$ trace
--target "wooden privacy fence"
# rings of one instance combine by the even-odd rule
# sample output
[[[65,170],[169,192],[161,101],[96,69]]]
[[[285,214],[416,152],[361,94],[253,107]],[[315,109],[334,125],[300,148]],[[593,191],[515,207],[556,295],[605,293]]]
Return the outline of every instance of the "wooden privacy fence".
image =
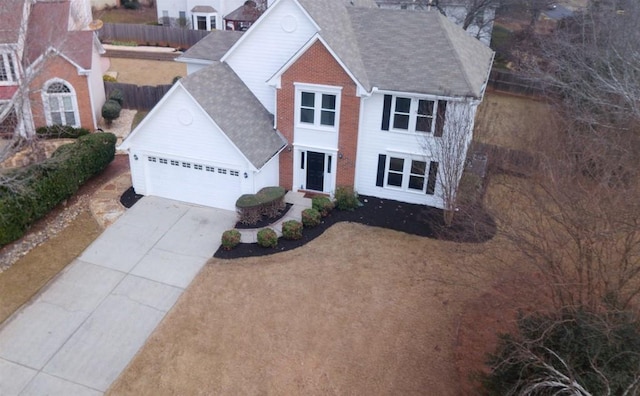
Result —
[[[488,82],[488,87],[497,91],[505,92],[529,96],[544,96],[544,92],[542,86],[527,78],[515,73],[499,70],[492,70]]]
[[[173,85],[145,86],[140,86],[132,84],[126,84],[114,82],[104,82],[107,98],[114,89],[119,89],[123,94],[123,108],[141,110],[147,111],[152,109],[169,90]]]
[[[179,28],[174,28],[150,25],[128,24],[119,24],[105,23],[98,33],[99,39],[103,42],[111,42],[115,41],[128,42],[135,42],[139,45],[166,46],[185,49],[189,48],[207,35],[209,31],[202,31]]]
[[[527,152],[474,141],[471,148],[470,152],[483,157],[487,160],[486,166],[489,172],[504,173],[528,177],[539,167],[539,158],[532,154]]]

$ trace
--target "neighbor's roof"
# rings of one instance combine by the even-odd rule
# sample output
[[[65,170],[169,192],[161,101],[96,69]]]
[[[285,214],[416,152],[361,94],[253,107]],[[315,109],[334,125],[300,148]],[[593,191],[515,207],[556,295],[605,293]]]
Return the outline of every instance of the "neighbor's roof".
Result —
[[[261,15],[263,12],[254,5],[246,4],[244,4],[225,16],[224,15],[224,19],[228,21],[251,22],[255,22]]]
[[[20,35],[21,23],[23,19],[23,15],[25,0],[2,0],[2,4],[0,7],[0,44],[8,44],[17,43]]]
[[[224,54],[229,50],[242,35],[244,32],[239,31],[213,30],[209,34],[199,41],[178,58],[179,60],[190,59],[199,59],[211,61],[219,61]]]
[[[38,2],[33,4],[29,19],[26,42],[25,61],[31,64],[49,48],[52,47],[65,55],[83,69],[91,69],[92,57],[92,47],[94,43],[93,31],[68,31],[69,1],[60,2]]]
[[[180,82],[234,144],[257,169],[261,168],[288,142],[274,129],[272,116],[264,107],[228,65],[223,63],[215,63],[185,77]]]
[[[415,92],[449,96],[481,96],[483,86],[490,70],[493,54],[492,50],[451,22],[438,11],[413,11],[355,8],[349,8],[355,36],[370,85],[386,90]]]
[[[198,5],[194,7],[191,10],[192,13],[215,13],[216,11],[213,7],[204,5]]]

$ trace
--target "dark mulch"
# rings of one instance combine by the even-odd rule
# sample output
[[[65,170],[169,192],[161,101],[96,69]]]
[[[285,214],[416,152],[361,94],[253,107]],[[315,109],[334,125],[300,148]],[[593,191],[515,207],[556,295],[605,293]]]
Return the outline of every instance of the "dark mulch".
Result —
[[[386,228],[414,235],[437,239],[468,243],[481,243],[491,239],[495,235],[496,225],[492,217],[481,207],[462,208],[455,216],[453,224],[447,228],[444,224],[442,210],[422,205],[404,203],[397,201],[360,195],[359,198],[362,205],[353,211],[342,211],[335,209],[316,227],[304,229],[302,238],[298,240],[287,240],[281,237],[276,248],[263,248],[254,243],[242,243],[234,249],[228,251],[221,248],[213,255],[217,258],[226,259],[269,255],[297,248],[320,236],[329,227],[339,222],[354,222],[370,226]],[[143,196],[135,193],[132,186],[121,196],[120,201],[125,207],[130,208]],[[288,205],[278,218],[264,219],[258,224],[250,226],[236,224],[236,228],[262,228],[267,227],[283,216],[292,205]]]
[[[280,211],[280,213],[276,216],[271,218],[264,216],[262,218],[258,223],[252,224],[246,224],[239,222],[236,223],[235,228],[238,229],[248,229],[263,228],[268,227],[272,224],[276,222],[285,216],[289,210],[293,205],[287,203],[285,209]]]
[[[344,211],[334,210],[325,218],[319,226],[312,228],[305,228],[302,239],[293,241],[279,238],[277,248],[263,248],[255,244],[242,244],[231,250],[227,251],[220,248],[213,256],[217,258],[228,259],[267,255],[281,252],[297,248],[316,238],[332,225],[342,221],[358,223],[371,226],[386,228],[424,237],[470,243],[482,243],[494,237],[496,229],[495,221],[481,208],[471,208],[458,212],[454,218],[454,223],[449,227],[444,227],[442,210],[421,205],[403,203],[397,201],[365,196],[359,196],[362,206],[353,211]]]

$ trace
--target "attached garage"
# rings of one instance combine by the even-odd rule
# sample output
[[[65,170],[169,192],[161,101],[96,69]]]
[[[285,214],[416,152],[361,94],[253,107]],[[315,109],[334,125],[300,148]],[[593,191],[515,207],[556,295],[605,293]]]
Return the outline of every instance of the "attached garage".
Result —
[[[190,203],[230,210],[235,210],[235,203],[242,194],[255,193],[263,187],[278,184],[279,177],[278,154],[288,144],[280,133],[274,129],[272,117],[227,65],[208,66],[180,80],[151,111],[118,148],[128,152],[133,186],[137,194],[157,196]]]
[[[197,161],[182,160],[163,156],[145,156],[144,162],[147,185],[146,191],[148,195],[160,196],[181,201],[233,210],[237,199],[242,193],[241,179],[239,170],[212,164],[207,164]]]

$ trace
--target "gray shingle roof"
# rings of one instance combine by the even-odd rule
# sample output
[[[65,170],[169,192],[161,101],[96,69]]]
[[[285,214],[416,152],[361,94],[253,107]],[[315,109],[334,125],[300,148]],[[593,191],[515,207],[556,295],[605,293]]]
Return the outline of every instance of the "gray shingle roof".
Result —
[[[412,11],[358,8],[349,8],[353,28],[370,84],[383,90],[403,91],[450,96],[480,96],[485,79],[490,69],[493,56],[493,51],[451,22],[438,11]]]
[[[320,35],[366,90],[376,87],[380,89],[452,96],[481,96],[483,83],[491,67],[493,52],[478,40],[468,35],[436,10],[424,11],[388,10],[371,7],[357,7],[346,5],[344,0],[298,0],[320,27]]]
[[[182,60],[187,59],[198,59],[212,61],[219,61],[221,58],[233,45],[242,36],[243,32],[237,31],[217,30],[213,30],[206,36],[189,49],[182,55],[178,59]]]
[[[223,131],[233,143],[258,170],[264,165],[287,143],[283,136],[273,128],[273,117],[264,107],[228,65],[221,63],[214,63],[180,80],[180,82]]]

